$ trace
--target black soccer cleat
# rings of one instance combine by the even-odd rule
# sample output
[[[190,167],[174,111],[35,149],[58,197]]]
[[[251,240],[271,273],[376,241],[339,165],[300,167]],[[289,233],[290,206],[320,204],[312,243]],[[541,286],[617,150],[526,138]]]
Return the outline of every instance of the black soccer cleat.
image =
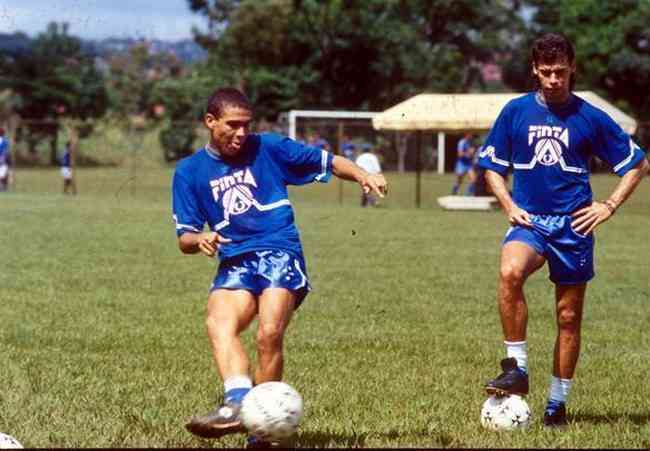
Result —
[[[194,416],[186,425],[186,429],[193,434],[205,438],[218,438],[228,434],[245,432],[245,429],[241,422],[239,413],[242,405],[238,403],[225,403],[213,411],[201,416]]]
[[[561,403],[552,401],[549,401],[545,410],[543,421],[544,426],[549,427],[563,427],[568,425],[566,414],[566,410],[565,403]]]
[[[266,450],[274,448],[277,448],[276,444],[253,436],[248,436],[247,438],[246,449],[251,449]]]
[[[488,382],[485,387],[486,390],[489,395],[502,396],[513,395],[526,396],[529,392],[529,381],[528,374],[517,366],[516,358],[506,358],[501,361],[501,367],[503,371],[498,377]]]

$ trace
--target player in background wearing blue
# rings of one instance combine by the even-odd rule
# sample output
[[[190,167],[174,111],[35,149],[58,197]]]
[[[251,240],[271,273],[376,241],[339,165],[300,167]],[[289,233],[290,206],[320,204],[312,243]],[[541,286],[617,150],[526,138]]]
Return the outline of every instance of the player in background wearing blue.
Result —
[[[593,259],[594,229],[608,220],[633,192],[649,169],[646,155],[622,129],[605,113],[572,93],[575,73],[575,59],[573,46],[563,35],[550,33],[537,38],[532,49],[532,71],[539,90],[510,101],[499,114],[480,155],[479,165],[486,169],[487,182],[498,199],[511,225],[504,239],[501,256],[498,301],[507,357],[501,363],[503,373],[486,385],[487,393],[496,395],[515,394],[525,395],[529,392],[526,336],[527,308],[523,287],[527,278],[547,262],[549,267],[550,279],[555,285],[557,337],[555,343],[550,391],[543,421],[547,427],[567,425],[566,403],[580,352],[582,311],[587,283],[594,275]],[[589,160],[592,154],[607,162],[621,179],[609,197],[602,201],[593,201],[589,179]],[[513,194],[509,194],[503,177],[511,167],[513,171]]]
[[[11,158],[9,140],[5,136],[5,132],[4,128],[0,127],[0,191],[7,191],[11,185],[12,175],[12,160]]]
[[[71,150],[72,142],[68,140],[65,145],[64,152],[61,158],[61,165],[60,170],[63,180],[63,194],[68,194],[77,195],[77,190],[72,167],[71,154]]]
[[[204,122],[210,133],[210,141],[206,146],[178,163],[173,179],[173,211],[180,250],[187,254],[201,253],[211,258],[218,254],[220,264],[210,290],[207,303],[206,326],[214,358],[224,386],[224,402],[212,412],[192,418],[186,426],[189,431],[201,437],[215,438],[227,434],[244,431],[238,416],[242,399],[254,384],[281,380],[283,371],[283,337],[293,313],[310,290],[302,249],[292,207],[287,195],[287,186],[328,181],[332,174],[343,179],[357,182],[363,190],[383,197],[387,191],[387,183],[382,175],[371,175],[347,159],[273,133],[255,134],[248,132],[253,116],[252,107],[245,95],[233,88],[222,88],[215,91],[208,101]],[[239,336],[257,316],[259,322],[256,335],[257,363],[253,380],[249,373],[249,359]],[[206,222],[210,230],[202,231]]]
[[[475,148],[472,141],[473,137],[472,133],[466,133],[462,139],[457,143],[457,158],[455,166],[455,173],[457,177],[456,182],[452,188],[452,194],[454,195],[458,194],[459,190],[464,178],[471,170],[473,166],[473,159]],[[473,185],[471,182],[466,189],[466,195],[472,195]]]
[[[355,161],[356,146],[347,135],[343,135],[341,141],[340,147],[342,155],[346,158],[352,161]]]

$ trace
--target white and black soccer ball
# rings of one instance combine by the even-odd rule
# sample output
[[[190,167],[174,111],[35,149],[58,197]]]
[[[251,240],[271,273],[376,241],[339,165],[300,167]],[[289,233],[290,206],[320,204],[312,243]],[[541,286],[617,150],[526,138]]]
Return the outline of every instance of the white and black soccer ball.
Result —
[[[482,407],[480,420],[483,427],[496,431],[509,431],[527,428],[530,424],[532,417],[531,411],[527,403],[521,396],[514,395],[500,397],[494,396],[490,396],[484,403]]]
[[[251,435],[262,440],[273,442],[281,442],[292,436],[297,430],[303,415],[303,401],[299,393],[288,384],[281,382],[267,382],[256,386],[247,393],[242,402],[240,414],[242,422]]]
[[[21,449],[23,448],[22,444],[18,440],[11,436],[0,432],[0,449]]]

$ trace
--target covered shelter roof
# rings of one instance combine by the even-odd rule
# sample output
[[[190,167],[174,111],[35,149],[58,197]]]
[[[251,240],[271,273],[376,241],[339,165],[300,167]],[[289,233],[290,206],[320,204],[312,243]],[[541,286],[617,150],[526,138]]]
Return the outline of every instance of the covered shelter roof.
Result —
[[[423,130],[431,130],[445,132],[485,131],[491,128],[498,115],[507,102],[525,93],[494,93],[488,94],[472,93],[470,94],[421,94],[410,98],[376,115],[372,119],[373,127],[378,130],[412,131]],[[576,95],[604,111],[628,133],[632,134],[636,131],[637,121],[592,91],[577,91]]]

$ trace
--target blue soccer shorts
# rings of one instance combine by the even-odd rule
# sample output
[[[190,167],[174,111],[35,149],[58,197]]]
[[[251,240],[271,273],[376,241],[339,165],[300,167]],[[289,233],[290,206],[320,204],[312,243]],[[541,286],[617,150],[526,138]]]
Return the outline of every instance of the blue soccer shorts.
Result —
[[[509,229],[502,244],[512,241],[518,241],[528,244],[539,254],[545,257],[548,263],[550,280],[557,284],[577,284],[586,283],[594,277],[594,234],[584,235],[580,234],[571,228],[572,217],[567,215],[556,216],[552,215],[531,215],[532,227],[514,226]]]
[[[455,166],[455,174],[458,175],[464,175],[468,173],[472,168],[472,163],[470,162],[466,162],[459,160],[457,160]]]
[[[249,252],[222,260],[212,284],[210,291],[221,288],[226,289],[245,289],[258,297],[265,288],[286,288],[296,294],[296,308],[301,304],[311,288],[307,274],[304,259],[293,254],[280,250],[265,250]]]

